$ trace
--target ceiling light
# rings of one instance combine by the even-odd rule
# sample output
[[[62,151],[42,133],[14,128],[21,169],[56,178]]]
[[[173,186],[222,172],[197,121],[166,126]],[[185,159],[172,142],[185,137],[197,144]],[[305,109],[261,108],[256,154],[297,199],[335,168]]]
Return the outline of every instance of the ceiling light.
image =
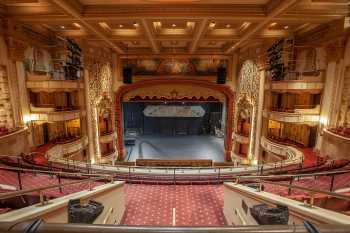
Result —
[[[135,27],[139,27],[139,24],[136,22],[134,22],[133,25]]]
[[[105,22],[100,22],[99,25],[104,29],[108,31],[112,30],[111,29],[109,25]]]
[[[226,28],[230,28],[232,26],[230,24],[226,24]]]
[[[289,29],[289,26],[287,25],[285,26],[284,27],[285,30]]]
[[[60,26],[61,29],[65,29],[65,26],[61,25],[63,26]]]
[[[124,25],[123,24],[119,24],[119,28],[122,28]]]
[[[73,27],[74,26],[77,28],[81,28],[81,25],[78,23],[73,23]]]
[[[277,25],[277,24],[278,23],[274,22],[270,24],[270,27],[273,27]]]
[[[213,21],[209,23],[209,27],[213,28],[214,27],[216,26],[216,22],[214,21]]]
[[[176,27],[176,24],[174,23],[170,26],[175,27]]]

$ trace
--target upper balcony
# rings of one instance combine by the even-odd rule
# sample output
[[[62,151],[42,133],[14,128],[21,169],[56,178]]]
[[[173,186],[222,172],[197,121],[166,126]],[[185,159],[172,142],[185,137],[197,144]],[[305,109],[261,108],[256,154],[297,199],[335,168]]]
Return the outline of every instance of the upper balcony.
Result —
[[[63,91],[76,90],[83,89],[84,87],[84,83],[79,80],[58,80],[52,79],[50,75],[38,75],[32,74],[28,72],[27,75],[27,79],[26,84],[27,88],[28,88],[34,91]]]
[[[280,91],[284,91],[288,90],[293,91],[298,91],[302,92],[304,91],[316,93],[320,93],[324,87],[323,75],[322,71],[318,76],[301,76],[291,77],[287,79],[279,81],[275,81],[267,82],[265,85],[265,90]]]
[[[312,123],[319,122],[320,116],[319,118],[320,111],[320,107],[318,104],[316,107],[312,108],[303,108],[286,111],[279,111],[269,110],[265,109],[263,112],[263,116],[266,118],[277,121],[281,122],[294,123],[306,123],[310,122]]]
[[[81,117],[86,115],[86,111],[84,109],[83,111],[79,109],[74,109],[66,111],[55,111],[55,108],[49,107],[37,107],[31,106],[31,120],[34,121],[56,122],[61,121],[66,121],[80,118]]]

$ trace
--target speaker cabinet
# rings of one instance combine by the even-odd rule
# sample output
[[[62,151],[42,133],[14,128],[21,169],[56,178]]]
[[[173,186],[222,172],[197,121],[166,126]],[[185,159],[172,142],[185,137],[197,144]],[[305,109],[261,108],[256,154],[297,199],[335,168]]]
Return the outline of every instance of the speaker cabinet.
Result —
[[[127,67],[123,68],[123,83],[126,84],[131,84],[132,82],[132,68],[130,67]]]
[[[226,82],[227,71],[225,67],[218,67],[217,72],[217,84],[225,84]]]

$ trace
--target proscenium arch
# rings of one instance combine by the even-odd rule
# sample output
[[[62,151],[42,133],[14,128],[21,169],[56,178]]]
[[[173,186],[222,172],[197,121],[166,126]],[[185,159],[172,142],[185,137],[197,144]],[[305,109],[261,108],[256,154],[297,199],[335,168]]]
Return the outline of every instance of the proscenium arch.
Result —
[[[145,81],[141,81],[119,87],[116,93],[116,112],[115,114],[116,118],[117,140],[118,160],[123,160],[124,155],[125,153],[124,149],[123,134],[123,128],[122,124],[123,120],[122,108],[123,96],[129,92],[141,88],[166,85],[166,86],[170,85],[198,87],[201,87],[213,90],[215,92],[222,94],[226,97],[226,103],[227,113],[226,118],[225,139],[224,143],[225,153],[225,157],[226,161],[231,161],[232,145],[233,126],[234,108],[234,92],[228,86],[224,85],[216,84],[205,81],[196,80],[178,79],[160,79]],[[159,92],[162,89],[158,89]]]

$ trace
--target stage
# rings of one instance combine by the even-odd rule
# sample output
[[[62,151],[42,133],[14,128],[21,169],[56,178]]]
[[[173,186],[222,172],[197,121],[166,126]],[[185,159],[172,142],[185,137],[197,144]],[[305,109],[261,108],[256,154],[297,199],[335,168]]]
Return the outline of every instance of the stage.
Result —
[[[210,159],[216,162],[225,162],[224,153],[224,139],[209,135],[180,135],[176,136],[150,135],[142,135],[136,137],[136,141],[135,146],[127,146],[128,153],[124,161],[134,161],[137,159],[151,159],[174,160],[197,159]]]

